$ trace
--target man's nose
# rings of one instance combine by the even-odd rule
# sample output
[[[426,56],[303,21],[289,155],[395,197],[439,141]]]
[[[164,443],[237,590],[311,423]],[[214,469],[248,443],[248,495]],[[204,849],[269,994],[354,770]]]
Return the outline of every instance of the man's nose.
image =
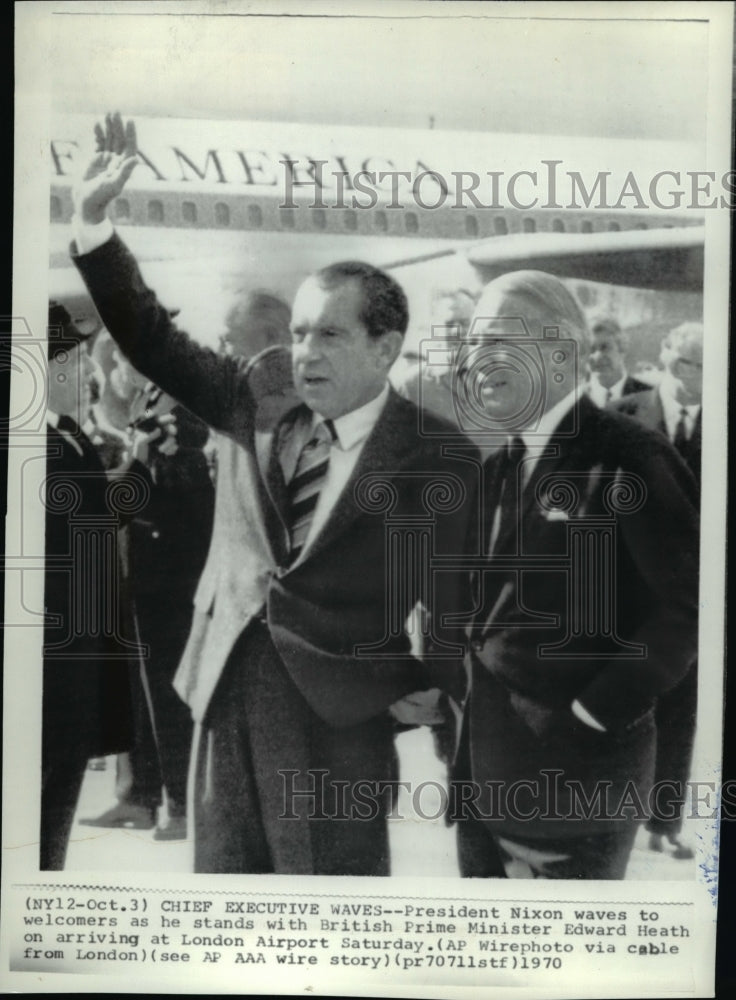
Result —
[[[321,341],[314,333],[309,332],[293,345],[293,351],[294,355],[299,357],[302,362],[312,362],[321,358],[322,352]]]

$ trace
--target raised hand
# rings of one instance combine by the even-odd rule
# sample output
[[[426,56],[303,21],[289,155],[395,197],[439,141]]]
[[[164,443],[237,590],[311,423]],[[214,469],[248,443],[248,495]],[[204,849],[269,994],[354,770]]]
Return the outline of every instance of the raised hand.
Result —
[[[135,125],[131,120],[124,125],[120,114],[116,112],[105,116],[104,126],[98,123],[95,127],[96,151],[76,185],[73,194],[76,211],[84,224],[96,224],[104,220],[107,207],[121,192],[132,172],[138,163]]]

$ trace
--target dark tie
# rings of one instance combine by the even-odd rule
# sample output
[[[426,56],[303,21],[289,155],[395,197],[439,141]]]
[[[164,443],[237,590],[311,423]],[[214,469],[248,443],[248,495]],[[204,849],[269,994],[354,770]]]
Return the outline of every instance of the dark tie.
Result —
[[[505,445],[498,471],[498,480],[499,488],[497,505],[494,509],[489,537],[491,551],[495,549],[498,539],[514,534],[519,521],[519,504],[521,492],[521,465],[526,453],[526,447],[522,438],[517,435]],[[494,534],[493,528],[497,523],[497,530]]]
[[[686,422],[688,414],[686,407],[681,407],[680,412],[680,416],[675,428],[673,443],[676,449],[682,454],[687,448],[688,441],[687,422]]]
[[[331,444],[336,437],[333,421],[325,420],[317,425],[312,436],[301,451],[294,474],[287,488],[289,505],[290,543],[290,561],[294,562],[298,557],[307,538],[315,510],[328,468]]]
[[[65,414],[61,414],[58,419],[58,429],[75,437],[79,437],[81,429],[77,421],[70,416]]]

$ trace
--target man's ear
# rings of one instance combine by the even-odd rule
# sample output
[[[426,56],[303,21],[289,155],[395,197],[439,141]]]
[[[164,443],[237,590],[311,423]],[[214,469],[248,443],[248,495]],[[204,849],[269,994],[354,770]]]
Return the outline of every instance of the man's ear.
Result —
[[[395,331],[387,331],[378,338],[379,356],[382,363],[387,369],[391,367],[400,354],[403,344],[403,337],[399,332]]]

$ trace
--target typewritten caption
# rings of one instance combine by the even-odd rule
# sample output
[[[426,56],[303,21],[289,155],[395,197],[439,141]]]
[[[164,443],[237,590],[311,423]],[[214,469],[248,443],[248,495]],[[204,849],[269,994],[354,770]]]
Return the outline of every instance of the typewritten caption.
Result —
[[[301,967],[313,971],[360,969],[386,980],[467,978],[468,982],[489,981],[497,970],[507,975],[522,974],[525,980],[573,971],[612,968],[636,962],[643,976],[673,974],[672,959],[685,970],[692,960],[693,907],[685,903],[653,903],[517,902],[512,899],[415,901],[391,896],[357,900],[344,896],[292,896],[263,893],[150,892],[122,889],[94,890],[71,886],[15,887],[18,896],[9,963],[13,971],[69,972],[102,971],[116,973],[126,968],[156,965],[162,968],[259,966],[268,969]]]

